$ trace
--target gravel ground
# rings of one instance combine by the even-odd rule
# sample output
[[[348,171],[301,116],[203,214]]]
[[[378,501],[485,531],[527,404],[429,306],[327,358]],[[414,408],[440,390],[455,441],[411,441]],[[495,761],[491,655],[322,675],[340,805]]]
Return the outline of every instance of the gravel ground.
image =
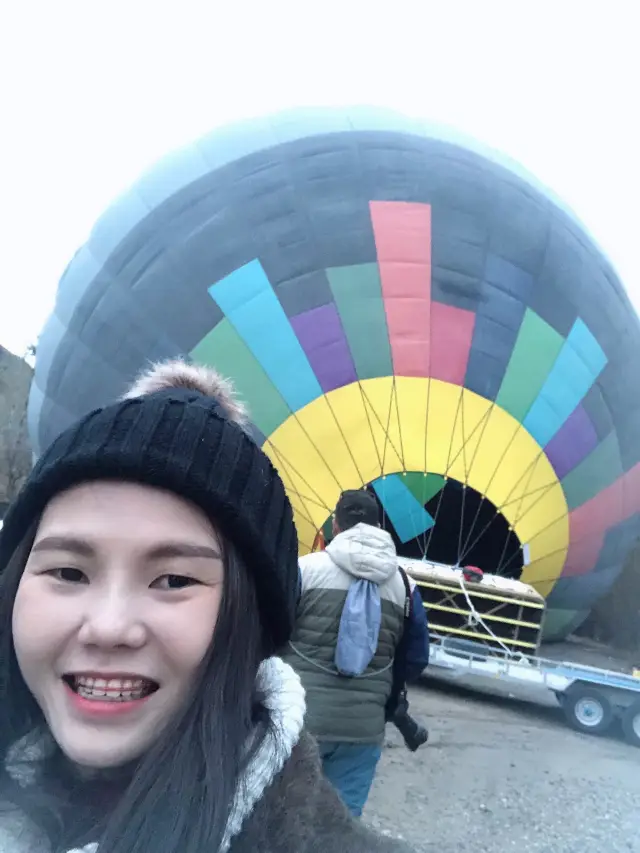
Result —
[[[640,853],[640,752],[615,734],[600,738],[577,733],[568,728],[554,698],[517,697],[493,687],[488,693],[484,684],[475,684],[473,692],[465,685],[431,677],[411,691],[411,714],[425,721],[430,731],[430,742],[414,754],[407,751],[398,732],[389,725],[384,753],[365,813],[364,819],[387,834],[404,837],[418,853],[507,853],[511,850],[535,853]]]

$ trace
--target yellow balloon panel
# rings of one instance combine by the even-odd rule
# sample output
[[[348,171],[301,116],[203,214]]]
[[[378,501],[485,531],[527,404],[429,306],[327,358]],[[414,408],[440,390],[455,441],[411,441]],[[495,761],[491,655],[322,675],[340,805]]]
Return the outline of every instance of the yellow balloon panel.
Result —
[[[320,526],[330,510],[332,497],[341,490],[334,476],[327,466],[322,449],[315,447],[296,418],[292,416],[273,433],[264,448],[278,470],[284,469],[295,484],[297,493],[305,496],[311,517]]]
[[[427,444],[427,464],[429,472],[444,474],[457,478],[462,469],[461,461],[454,448],[458,449],[460,444],[459,410],[461,403],[461,388],[434,379],[430,381],[428,415],[426,430],[424,425],[422,441]],[[407,388],[407,394],[414,393],[410,379]]]
[[[319,503],[318,498],[313,494],[304,480],[291,469],[274,448],[266,444],[263,448],[278,468],[291,502],[294,514],[301,552],[306,553],[312,549],[319,524],[317,520],[319,517],[326,518],[328,514],[327,509]]]
[[[569,520],[567,515],[561,516],[555,519],[550,515],[546,526],[531,539],[527,540],[529,547],[531,565],[525,568],[525,572],[531,571],[534,565],[539,566],[542,561],[548,559],[552,556],[558,560],[564,565],[569,544]],[[540,580],[546,580],[549,575],[542,573],[542,568],[535,568]]]
[[[535,462],[540,449],[530,437],[527,443],[526,435],[504,410],[494,408],[491,414],[487,429],[483,438],[478,456],[485,464],[484,477],[478,478],[475,468],[472,472],[473,479],[480,485],[484,485],[484,493],[491,496],[492,502],[498,507],[507,507],[513,513],[512,497]]]
[[[557,570],[553,581],[538,581],[528,576],[525,576],[524,572],[521,580],[525,583],[527,583],[532,586],[546,599],[554,588],[559,573]],[[549,557],[549,561],[545,561],[549,567],[548,572],[550,569],[552,562],[554,562],[554,571],[555,569],[555,561],[552,561]]]
[[[531,563],[523,569],[521,580],[533,586],[545,597],[552,590],[564,564],[566,553],[566,548],[563,552],[554,552],[546,556]]]
[[[387,434],[387,419],[391,404],[391,380],[381,380],[386,384],[380,387],[374,401],[360,391],[357,385],[345,386],[316,401],[298,412],[299,419],[306,424],[315,422],[314,431],[324,449],[323,454],[334,445],[338,444],[348,448],[350,459],[342,468],[332,465],[334,471],[338,474],[342,489],[358,487],[382,475],[382,461],[385,456],[396,466],[401,466],[400,456],[394,450],[392,440]],[[355,468],[357,473],[355,478],[349,479],[348,473]],[[374,403],[384,416],[380,418],[374,407]],[[326,410],[322,405],[322,399],[328,400]]]
[[[318,449],[334,482],[340,490],[347,488],[347,484],[356,484],[363,485],[356,461],[340,424],[339,415],[333,409],[326,397],[322,397],[317,400],[317,404],[312,410],[309,406],[299,411],[296,416],[299,425],[314,448]],[[322,449],[329,439],[331,446],[331,452],[328,457]]]
[[[394,433],[398,438],[399,446],[404,464],[401,470],[412,471],[426,471],[427,440],[425,440],[429,397],[431,380],[422,378],[416,378],[411,385],[396,381],[393,390],[395,397],[392,411],[394,420]],[[402,412],[401,419],[397,416]]]
[[[367,422],[375,437],[378,459],[381,472],[385,472],[389,466],[395,471],[406,470],[403,457],[403,438],[402,434],[404,427],[398,416],[398,404],[394,378],[380,378],[359,383],[363,401],[366,412]],[[352,405],[351,401],[345,401],[348,406]]]
[[[436,437],[441,447],[440,455],[446,451],[446,459],[436,460],[436,464],[447,466],[441,472],[463,483],[471,484],[471,478],[477,478],[480,467],[478,458],[481,452],[481,445],[491,416],[491,404],[486,400],[461,388],[436,380],[432,380],[432,393],[430,397],[429,418],[427,429],[427,439],[430,446],[432,437]],[[440,417],[441,406],[454,416],[449,422],[449,435],[447,435],[447,425]],[[430,470],[434,463],[430,448],[428,457]]]
[[[501,456],[513,441],[518,429],[517,422],[496,406],[492,405],[480,430],[476,451],[471,463],[467,479],[469,484],[482,494],[488,495],[489,490],[493,488],[493,494],[497,497],[501,495],[504,489],[495,489],[494,484],[499,475],[498,463]]]
[[[569,544],[569,520],[566,510],[566,503],[562,492],[560,500],[555,494],[549,496],[549,513],[544,527],[529,539],[520,539],[529,545],[530,565],[523,567],[522,580],[532,585],[545,597],[552,589],[564,566]],[[565,506],[565,511],[563,515],[552,515],[563,502]],[[516,531],[520,536],[520,527]],[[554,499],[556,502],[554,511]]]
[[[304,503],[298,497],[294,496],[289,492],[293,509],[300,549],[300,553],[308,553],[312,550],[317,533],[317,525],[308,518],[308,510]]]
[[[559,521],[564,530],[563,536],[568,540],[568,519],[565,495],[561,485],[557,481],[555,484],[547,485],[532,496],[521,502],[519,515],[511,525],[517,530],[522,542],[530,543],[551,524],[557,520]]]
[[[534,438],[505,410],[466,389],[439,380],[409,377],[387,377],[362,381],[330,392],[294,414],[269,437],[265,449],[280,470],[284,469],[296,499],[296,519],[305,529],[303,549],[311,539],[309,525],[319,529],[335,506],[342,489],[361,487],[383,475],[404,471],[425,471],[454,478],[485,495],[505,516],[522,543],[529,543],[532,563],[524,570],[531,583],[553,581],[563,567],[569,536],[566,499],[552,467]]]

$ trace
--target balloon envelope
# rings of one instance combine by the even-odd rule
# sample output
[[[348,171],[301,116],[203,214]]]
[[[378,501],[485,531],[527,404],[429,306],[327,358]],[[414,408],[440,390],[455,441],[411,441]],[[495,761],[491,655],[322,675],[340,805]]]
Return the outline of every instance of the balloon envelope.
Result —
[[[210,364],[232,377],[251,410],[256,438],[280,470],[292,500],[303,554],[330,531],[331,513],[342,489],[368,487],[378,498],[382,518],[405,553],[522,577],[548,598],[547,636],[561,636],[576,626],[614,582],[640,531],[640,400],[631,383],[640,350],[639,322],[612,268],[572,214],[517,165],[447,131],[375,110],[299,110],[215,132],[160,162],[105,212],[61,279],[54,311],[41,335],[28,413],[36,454],[79,415],[117,396],[149,361],[182,355]]]

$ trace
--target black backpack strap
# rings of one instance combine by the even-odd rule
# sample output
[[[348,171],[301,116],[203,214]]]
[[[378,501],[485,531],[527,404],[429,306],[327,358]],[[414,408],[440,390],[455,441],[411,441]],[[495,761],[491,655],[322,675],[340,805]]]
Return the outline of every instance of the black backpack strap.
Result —
[[[398,700],[405,690],[406,682],[406,669],[408,638],[408,630],[412,606],[412,593],[410,583],[406,572],[398,565],[398,570],[402,578],[405,589],[405,597],[403,627],[402,634],[396,648],[393,663],[393,680],[391,693],[386,705],[386,716],[387,720],[392,718],[398,704]]]
[[[402,567],[398,565],[398,570],[404,583],[405,591],[405,601],[404,624],[404,628],[406,628],[411,615],[412,599],[412,592],[409,579],[406,573]]]

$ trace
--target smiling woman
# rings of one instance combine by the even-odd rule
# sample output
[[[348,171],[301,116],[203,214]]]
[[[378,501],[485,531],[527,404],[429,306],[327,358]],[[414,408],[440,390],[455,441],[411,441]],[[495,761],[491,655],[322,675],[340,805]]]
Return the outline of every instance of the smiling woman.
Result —
[[[122,401],[95,410],[62,433],[39,460],[24,489],[6,516],[0,542],[0,845],[2,853],[55,853],[81,847],[102,853],[184,853],[261,851],[347,853],[407,850],[403,845],[375,835],[352,819],[322,775],[316,748],[303,730],[305,699],[298,675],[274,653],[286,643],[292,631],[298,588],[297,539],[292,510],[279,474],[248,433],[229,386],[212,371],[177,362],[153,369]]]
[[[191,691],[198,668],[205,656],[217,621],[223,586],[223,572],[218,535],[204,513],[171,493],[132,483],[95,482],[78,486],[56,496],[45,510],[16,595],[13,619],[16,656],[24,679],[43,711],[56,741],[75,763],[93,767],[117,766],[136,757],[149,747],[165,720],[177,712]],[[95,736],[96,720],[104,721],[99,741]],[[66,533],[73,518],[73,536]]]

